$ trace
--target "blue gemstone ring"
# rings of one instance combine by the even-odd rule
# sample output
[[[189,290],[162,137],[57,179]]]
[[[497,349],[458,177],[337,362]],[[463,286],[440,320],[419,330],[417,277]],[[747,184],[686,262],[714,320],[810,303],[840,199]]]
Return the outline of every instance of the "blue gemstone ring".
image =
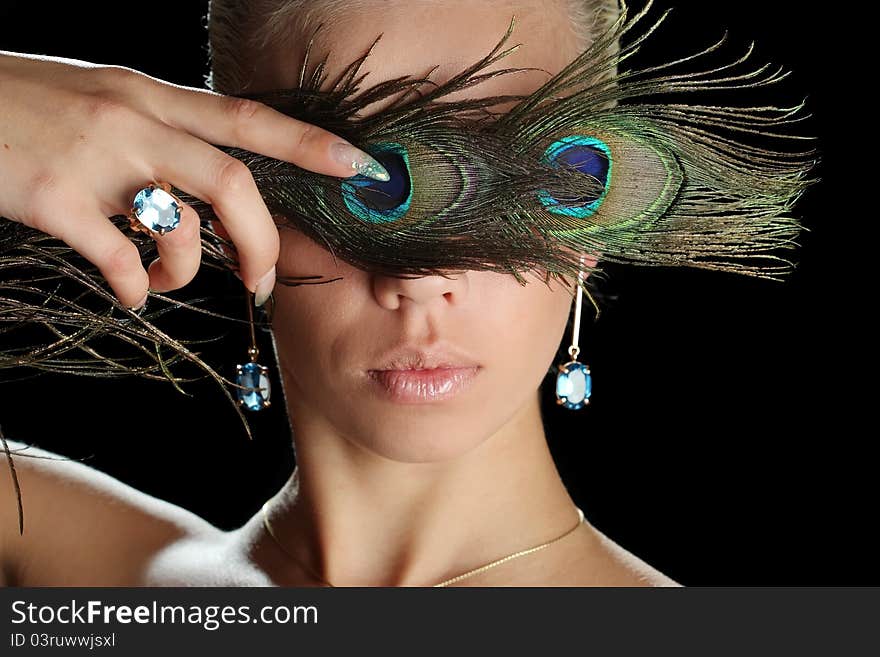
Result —
[[[136,194],[131,211],[128,216],[133,229],[154,236],[162,236],[178,227],[181,217],[182,201],[171,193],[171,185],[165,182],[155,182],[142,189]]]

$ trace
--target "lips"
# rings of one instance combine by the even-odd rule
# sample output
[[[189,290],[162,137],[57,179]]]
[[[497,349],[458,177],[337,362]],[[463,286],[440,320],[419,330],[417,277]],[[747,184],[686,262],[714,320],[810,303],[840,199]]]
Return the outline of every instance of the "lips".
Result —
[[[400,347],[389,353],[378,362],[382,363],[372,368],[372,370],[405,370],[465,368],[479,367],[478,363],[461,351],[453,347],[447,346],[436,346],[430,349],[426,349],[413,346],[406,346]]]
[[[434,346],[431,350],[409,345],[397,348],[378,361],[381,365],[368,371],[371,381],[375,382],[387,398],[393,401],[403,403],[423,403],[448,399],[462,392],[469,386],[482,367],[465,353],[450,345]]]
[[[479,366],[471,367],[443,367],[424,369],[408,369],[370,370],[370,377],[390,400],[400,403],[424,403],[440,401],[454,397],[468,388],[480,370]]]

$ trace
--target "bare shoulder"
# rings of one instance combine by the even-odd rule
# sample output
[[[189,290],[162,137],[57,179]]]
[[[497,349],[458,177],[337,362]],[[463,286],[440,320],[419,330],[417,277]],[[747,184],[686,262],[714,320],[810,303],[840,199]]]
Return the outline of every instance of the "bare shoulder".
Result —
[[[585,522],[587,548],[581,555],[579,574],[586,580],[600,586],[643,587],[681,587],[682,585],[618,544],[590,523]]]
[[[218,530],[201,518],[187,510],[138,490],[107,474],[76,460],[15,441],[7,440],[20,486],[24,520],[23,534],[19,530],[19,512],[9,459],[0,447],[0,559],[7,584],[23,586],[92,586],[143,585],[156,556],[170,546],[193,542],[216,540]]]
[[[586,520],[576,531],[548,552],[538,551],[527,556],[522,560],[509,562],[512,567],[488,570],[473,586],[600,587],[682,587],[679,583],[616,543]]]
[[[681,587],[677,582],[612,540],[586,520],[551,562],[546,560],[542,569],[534,569],[530,575],[527,569],[520,573],[518,584],[529,586],[597,587]]]

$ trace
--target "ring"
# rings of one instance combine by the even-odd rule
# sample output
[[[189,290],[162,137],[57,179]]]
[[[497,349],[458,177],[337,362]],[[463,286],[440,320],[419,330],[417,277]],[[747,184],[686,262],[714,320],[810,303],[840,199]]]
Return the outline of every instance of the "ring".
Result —
[[[171,193],[171,185],[166,182],[157,181],[142,189],[136,194],[131,211],[128,216],[132,228],[152,236],[162,236],[176,228],[180,224],[182,201]]]

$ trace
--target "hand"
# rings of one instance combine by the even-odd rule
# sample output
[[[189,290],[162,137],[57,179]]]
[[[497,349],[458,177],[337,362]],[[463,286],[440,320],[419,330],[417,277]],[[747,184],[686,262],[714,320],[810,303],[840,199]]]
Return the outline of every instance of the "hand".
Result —
[[[289,117],[261,103],[168,83],[128,68],[98,65],[83,61],[0,51],[0,215],[57,237],[97,266],[119,299],[125,306],[140,308],[146,300],[148,291],[169,291],[189,284],[199,269],[201,254],[198,214],[185,204],[177,229],[156,238],[159,256],[145,271],[136,245],[107,219],[111,216],[129,213],[136,192],[154,180],[164,181],[210,204],[223,226],[217,232],[234,242],[240,261],[240,276],[260,305],[273,289],[280,242],[278,231],[246,165],[210,144],[238,147],[286,161],[319,173],[344,177],[353,175],[352,160],[370,157],[330,132]]]

